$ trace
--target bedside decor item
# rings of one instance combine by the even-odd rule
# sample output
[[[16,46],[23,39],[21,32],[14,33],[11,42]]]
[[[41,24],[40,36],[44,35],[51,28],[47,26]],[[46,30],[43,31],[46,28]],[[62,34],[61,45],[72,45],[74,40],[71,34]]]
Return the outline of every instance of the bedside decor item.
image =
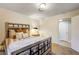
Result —
[[[31,31],[31,35],[34,36],[39,36],[39,34],[40,36],[39,31],[37,27],[34,27]]]

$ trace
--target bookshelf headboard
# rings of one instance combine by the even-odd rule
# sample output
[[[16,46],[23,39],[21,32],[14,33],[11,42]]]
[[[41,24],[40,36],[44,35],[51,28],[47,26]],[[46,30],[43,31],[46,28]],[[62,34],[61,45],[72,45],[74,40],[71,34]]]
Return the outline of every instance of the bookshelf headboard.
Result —
[[[19,29],[24,29],[28,30],[27,34],[28,32],[28,36],[30,36],[30,25],[28,24],[24,24],[12,23],[5,23],[5,26],[6,38],[9,38],[9,30],[12,29],[14,30]]]

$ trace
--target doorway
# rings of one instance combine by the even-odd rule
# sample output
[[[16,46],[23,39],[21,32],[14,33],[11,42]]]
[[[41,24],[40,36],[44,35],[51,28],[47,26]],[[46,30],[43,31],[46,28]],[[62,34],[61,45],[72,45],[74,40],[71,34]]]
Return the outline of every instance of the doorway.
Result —
[[[61,20],[59,20],[59,40],[64,46],[64,44],[70,46],[71,38],[71,19],[69,18],[65,18]]]

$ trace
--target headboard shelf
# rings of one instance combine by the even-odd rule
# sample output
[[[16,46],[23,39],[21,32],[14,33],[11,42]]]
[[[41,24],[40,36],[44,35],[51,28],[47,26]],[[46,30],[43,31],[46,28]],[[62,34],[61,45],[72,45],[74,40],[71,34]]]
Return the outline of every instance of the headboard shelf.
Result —
[[[24,28],[22,27],[26,28],[30,26],[27,24],[22,24],[10,23],[5,23],[8,24],[8,27],[12,27],[15,28],[13,27],[17,28],[15,27],[21,28],[19,27]]]
[[[6,38],[10,37],[9,36],[9,30],[12,29],[14,30],[19,29],[27,29],[28,31],[28,36],[30,36],[30,25],[29,24],[25,24],[13,23],[7,23],[9,22],[5,23],[5,26]]]

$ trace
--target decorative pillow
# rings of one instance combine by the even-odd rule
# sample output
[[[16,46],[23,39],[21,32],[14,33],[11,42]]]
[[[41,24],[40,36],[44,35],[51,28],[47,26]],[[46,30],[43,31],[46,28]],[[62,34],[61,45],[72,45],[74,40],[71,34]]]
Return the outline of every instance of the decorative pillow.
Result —
[[[9,38],[13,38],[15,36],[13,35],[17,35],[16,34],[15,30],[10,29],[9,32]]]
[[[23,38],[27,38],[28,37],[28,33],[23,33]]]
[[[19,40],[23,38],[23,36],[22,38],[23,32],[17,32],[16,35],[16,39],[20,39]]]
[[[23,38],[27,38],[28,36],[28,32],[27,34],[28,30],[25,28],[22,29],[23,33]]]
[[[21,28],[17,28],[19,29],[16,29],[16,39],[20,39],[18,40],[22,39],[22,35],[23,33]]]
[[[22,30],[23,33],[27,33],[28,31],[28,29],[24,28]]]

